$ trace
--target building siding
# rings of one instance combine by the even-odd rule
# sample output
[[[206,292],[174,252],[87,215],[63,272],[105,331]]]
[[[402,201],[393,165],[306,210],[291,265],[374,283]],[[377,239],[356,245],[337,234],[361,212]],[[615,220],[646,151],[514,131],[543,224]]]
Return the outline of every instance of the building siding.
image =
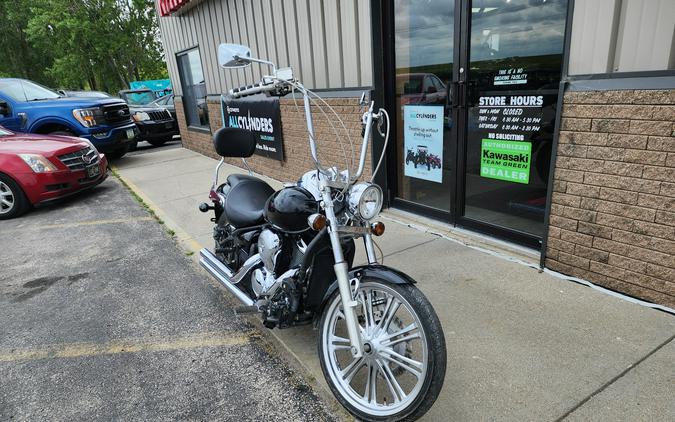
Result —
[[[231,43],[244,44],[250,47],[254,56],[275,61],[279,67],[291,66],[300,80],[310,89],[326,89],[367,87],[372,85],[371,23],[369,1],[364,0],[202,0],[198,5],[178,14],[159,18],[161,34],[170,76],[176,95],[182,95],[175,53],[194,47],[199,47],[207,92],[212,95],[222,93],[234,87],[257,82],[268,69],[255,64],[246,69],[222,71],[217,64],[217,48],[220,43]]]
[[[570,75],[675,69],[675,1],[668,0],[576,0],[574,7],[569,68]]]

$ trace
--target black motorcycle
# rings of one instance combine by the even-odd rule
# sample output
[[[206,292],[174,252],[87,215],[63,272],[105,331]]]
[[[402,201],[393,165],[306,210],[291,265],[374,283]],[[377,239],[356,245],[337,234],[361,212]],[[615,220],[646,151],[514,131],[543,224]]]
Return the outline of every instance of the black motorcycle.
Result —
[[[414,153],[412,149],[408,149],[405,161],[406,165],[412,162],[413,164],[414,162],[415,166],[416,168],[417,161],[417,157],[415,153]]]
[[[375,221],[382,207],[384,193],[375,183],[358,181],[364,169],[371,129],[375,122],[387,142],[389,133],[389,119],[385,110],[373,111],[373,101],[364,115],[364,133],[358,169],[354,172],[323,166],[318,157],[311,114],[312,96],[319,98],[295,79],[290,68],[277,69],[272,63],[252,57],[248,47],[222,44],[218,53],[221,68],[239,68],[254,62],[270,65],[272,73],[257,84],[230,90],[229,95],[235,98],[262,93],[273,96],[284,96],[292,90],[302,93],[309,136],[309,148],[316,168],[306,173],[298,183],[276,191],[264,181],[251,175],[235,174],[228,176],[226,183],[218,184],[218,171],[224,160],[218,165],[210,195],[211,204],[200,204],[200,211],[214,211],[215,250],[203,249],[200,253],[201,265],[244,304],[238,311],[260,313],[264,326],[282,328],[312,323],[320,330],[318,353],[324,375],[336,398],[355,416],[364,420],[409,420],[419,418],[432,406],[442,387],[446,366],[446,350],[443,332],[436,313],[427,299],[415,286],[415,280],[398,270],[378,264],[373,237],[384,234],[385,224]],[[256,149],[256,136],[251,132],[236,128],[222,128],[213,135],[215,151],[223,157],[250,157]],[[357,238],[363,239],[369,265],[353,266]]]

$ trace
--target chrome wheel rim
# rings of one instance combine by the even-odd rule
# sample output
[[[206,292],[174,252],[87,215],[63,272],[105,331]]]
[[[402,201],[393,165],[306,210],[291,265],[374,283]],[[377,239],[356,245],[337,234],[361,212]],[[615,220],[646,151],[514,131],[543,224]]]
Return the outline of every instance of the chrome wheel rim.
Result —
[[[364,356],[358,359],[352,358],[344,318],[342,303],[338,294],[327,310],[326,325],[322,331],[323,356],[329,376],[343,398],[356,408],[373,416],[390,416],[407,408],[419,395],[425,382],[428,363],[428,345],[420,319],[409,302],[397,292],[385,285],[368,282],[360,284],[357,299],[360,305],[357,311],[364,345]]]
[[[14,194],[8,185],[0,180],[0,214],[6,214],[10,212],[14,208],[15,202],[15,198]]]

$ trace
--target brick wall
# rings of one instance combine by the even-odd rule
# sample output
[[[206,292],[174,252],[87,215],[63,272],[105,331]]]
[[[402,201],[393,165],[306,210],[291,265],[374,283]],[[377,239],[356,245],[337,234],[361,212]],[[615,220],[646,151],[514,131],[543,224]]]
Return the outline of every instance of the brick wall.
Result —
[[[274,178],[283,182],[298,180],[301,175],[313,168],[309,146],[302,100],[297,100],[298,110],[292,99],[281,99],[281,114],[284,156],[284,162],[256,155],[247,159],[249,165],[254,172]],[[345,160],[342,150],[328,121],[317,108],[313,108],[315,135],[318,141],[319,158],[324,165],[336,165],[341,169],[345,168]],[[354,144],[355,160],[358,160],[361,142],[361,117],[363,110],[358,105],[359,98],[326,98],[326,100],[342,118]],[[196,131],[187,128],[181,99],[176,97],[176,108],[183,146],[213,158],[218,158],[212,146],[211,134]],[[211,131],[215,132],[221,125],[220,102],[210,100],[208,104]],[[369,147],[368,157],[362,180],[369,178],[372,163]],[[227,163],[244,168],[241,159],[225,159]],[[345,151],[350,157],[349,143],[345,138]],[[342,130],[338,132],[343,136],[345,132]]]
[[[550,225],[546,254],[546,267],[571,275],[586,279],[600,285],[660,304],[675,307],[675,90],[637,90],[622,91],[569,92],[565,94],[553,190]]]

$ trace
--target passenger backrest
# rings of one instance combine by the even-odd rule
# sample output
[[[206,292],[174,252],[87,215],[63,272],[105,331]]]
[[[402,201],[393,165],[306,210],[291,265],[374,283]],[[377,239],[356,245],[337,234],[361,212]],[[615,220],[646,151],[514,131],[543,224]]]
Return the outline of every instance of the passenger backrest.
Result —
[[[255,134],[248,130],[237,128],[224,127],[216,131],[213,137],[213,142],[216,153],[224,157],[250,157],[255,152],[257,140]]]

